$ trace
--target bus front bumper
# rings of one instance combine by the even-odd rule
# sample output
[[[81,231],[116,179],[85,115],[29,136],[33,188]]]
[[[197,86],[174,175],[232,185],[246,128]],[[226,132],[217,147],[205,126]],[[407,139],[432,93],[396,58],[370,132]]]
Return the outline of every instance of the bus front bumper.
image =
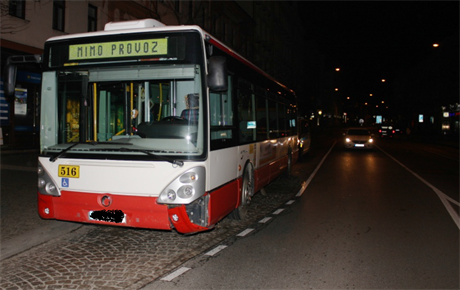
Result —
[[[167,205],[161,205],[156,203],[156,197],[130,196],[122,195],[100,194],[77,192],[61,191],[61,196],[55,196],[45,195],[38,193],[38,211],[40,216],[44,219],[53,219],[94,224],[100,224],[120,226],[164,230],[172,230],[174,227],[178,232],[186,234],[208,230],[208,228],[197,225],[191,222],[187,214],[185,206],[168,207]]]

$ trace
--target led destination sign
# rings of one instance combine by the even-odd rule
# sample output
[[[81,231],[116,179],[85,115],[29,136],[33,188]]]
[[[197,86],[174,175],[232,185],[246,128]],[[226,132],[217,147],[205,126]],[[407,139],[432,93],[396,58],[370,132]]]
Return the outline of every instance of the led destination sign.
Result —
[[[149,39],[135,40],[112,42],[108,42],[84,44],[70,45],[69,48],[69,60],[83,60],[94,59],[111,58],[122,57],[145,56],[166,55],[168,52],[168,38],[159,38],[157,39]]]

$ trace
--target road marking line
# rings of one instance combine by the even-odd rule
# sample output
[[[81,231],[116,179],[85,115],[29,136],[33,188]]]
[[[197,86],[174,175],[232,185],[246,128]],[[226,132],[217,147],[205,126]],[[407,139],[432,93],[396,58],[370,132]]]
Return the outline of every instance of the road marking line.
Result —
[[[290,205],[294,203],[296,201],[294,200],[290,200],[284,204],[289,205]]]
[[[263,219],[258,222],[260,223],[265,223],[272,219],[271,217],[267,217],[263,218]]]
[[[242,237],[246,236],[248,234],[254,230],[255,229],[249,228],[245,230],[237,235],[237,236]]]
[[[460,203],[459,202],[444,194],[446,199],[448,200],[455,205],[460,206]]]
[[[191,269],[191,268],[186,267],[182,267],[178,269],[165,277],[161,278],[161,280],[170,282],[171,281],[177,277],[181,275]]]
[[[300,197],[303,193],[305,190],[307,186],[306,182],[304,181],[302,184],[302,186],[298,193],[297,192],[296,197]]]
[[[284,211],[284,208],[279,208],[281,209],[278,209],[271,214],[276,215],[277,215]]]
[[[227,247],[226,245],[220,245],[218,246],[212,250],[211,250],[204,254],[208,256],[213,256]]]
[[[445,207],[451,217],[456,224],[459,229],[460,229],[460,217],[459,215],[449,203],[449,201],[457,205],[459,205],[459,203],[448,196],[420,176],[416,173],[407,167],[395,158],[378,146],[377,147],[377,148],[404,168],[430,188],[436,193]]]
[[[300,197],[308,186],[322,165],[325,160],[332,150],[335,145],[337,141],[335,141],[329,150],[318,165],[313,172],[309,177],[304,183],[301,189],[297,194],[296,197]]]

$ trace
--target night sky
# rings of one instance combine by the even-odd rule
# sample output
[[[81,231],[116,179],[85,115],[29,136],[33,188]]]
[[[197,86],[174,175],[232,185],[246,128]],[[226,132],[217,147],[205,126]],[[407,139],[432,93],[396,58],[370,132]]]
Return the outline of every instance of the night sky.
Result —
[[[353,97],[362,96],[373,90],[373,86],[377,86],[383,77],[389,86],[402,74],[413,71],[423,63],[435,57],[440,57],[444,59],[438,70],[456,74],[457,92],[455,97],[458,101],[459,31],[459,1],[342,1],[338,2],[322,1],[304,1],[301,12],[306,32],[305,37],[311,49],[317,50],[322,60],[321,64],[314,63],[318,57],[313,57],[310,64],[316,71],[320,65],[324,70],[334,70],[335,66],[341,68],[340,75],[334,78],[342,93]],[[432,43],[439,43],[440,47],[436,49],[432,47]],[[449,101],[453,101],[452,93],[448,95]],[[451,87],[454,80],[450,80]]]

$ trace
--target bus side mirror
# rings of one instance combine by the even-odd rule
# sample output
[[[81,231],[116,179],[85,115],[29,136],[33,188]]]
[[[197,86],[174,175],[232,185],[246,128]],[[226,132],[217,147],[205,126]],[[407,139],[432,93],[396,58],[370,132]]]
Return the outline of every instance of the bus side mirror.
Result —
[[[9,56],[6,63],[4,73],[4,92],[5,96],[10,97],[14,96],[15,90],[17,71],[17,64],[34,63],[40,64],[42,61],[42,55],[15,55],[13,56]]]
[[[17,66],[13,64],[9,64],[5,66],[4,77],[4,92],[5,96],[9,97],[13,96],[15,92],[16,78],[17,70]]]
[[[228,91],[228,76],[227,69],[226,58],[222,56],[214,56],[209,58],[208,63],[208,75],[207,77],[208,85],[211,91],[217,92]]]

